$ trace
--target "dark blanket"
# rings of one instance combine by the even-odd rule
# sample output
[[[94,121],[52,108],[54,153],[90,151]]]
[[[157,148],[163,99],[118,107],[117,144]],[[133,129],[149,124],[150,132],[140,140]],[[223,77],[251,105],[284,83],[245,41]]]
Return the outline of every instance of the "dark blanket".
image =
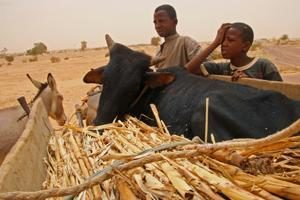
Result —
[[[149,106],[150,103],[154,103],[157,107],[161,118],[166,124],[172,133],[184,134],[186,137],[191,138],[195,136],[200,136],[204,140],[205,122],[205,98],[209,97],[209,114],[208,125],[209,123],[208,134],[213,133],[217,141],[225,140],[235,138],[260,138],[276,132],[288,126],[300,117],[300,102],[288,98],[280,93],[266,90],[262,90],[248,86],[216,80],[212,80],[188,73],[185,69],[178,67],[169,67],[160,71],[167,71],[176,74],[176,80],[168,86],[148,91],[137,105],[134,111],[135,115],[144,114],[152,116]]]

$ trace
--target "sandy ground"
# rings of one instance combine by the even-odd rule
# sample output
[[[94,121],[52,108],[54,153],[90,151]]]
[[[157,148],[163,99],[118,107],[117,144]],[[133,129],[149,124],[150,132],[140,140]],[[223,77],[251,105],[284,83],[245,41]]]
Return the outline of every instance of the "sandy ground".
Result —
[[[90,70],[90,68],[95,68],[106,64],[108,60],[105,56],[108,50],[104,49],[80,51],[70,50],[66,51],[52,52],[48,54],[38,56],[38,61],[34,62],[28,62],[29,56],[20,56],[16,57],[12,65],[8,65],[4,59],[0,59],[0,80],[0,108],[17,105],[17,98],[23,95],[29,101],[31,100],[37,91],[31,83],[26,77],[26,73],[29,73],[33,78],[45,82],[47,75],[50,71],[56,79],[59,90],[64,96],[64,105],[67,116],[70,116],[74,111],[74,106],[76,103],[80,103],[80,100],[92,86],[83,83],[82,78],[86,72]],[[263,47],[262,56],[267,56],[279,67],[285,80],[288,81],[300,84],[300,43],[299,45],[285,46],[271,46]],[[153,55],[155,51],[155,47],[151,46],[138,46],[134,49],[142,50],[151,55]],[[62,60],[58,63],[51,63],[50,59],[54,55]],[[24,63],[26,59],[28,61]]]
[[[82,79],[85,73],[89,71],[90,69],[105,65],[108,61],[108,58],[104,56],[107,52],[107,48],[96,50],[76,51],[72,50],[55,52],[48,54],[38,56],[38,61],[34,62],[28,62],[24,63],[24,60],[28,60],[30,56],[21,56],[15,57],[15,59],[11,65],[7,65],[5,59],[0,59],[0,65],[3,64],[0,68],[0,108],[4,108],[10,106],[17,105],[17,98],[21,96],[25,96],[28,102],[33,98],[37,91],[37,90],[27,78],[26,73],[30,74],[33,78],[42,82],[46,81],[48,72],[51,72],[56,80],[59,91],[64,95],[64,105],[67,116],[70,116],[74,111],[74,104],[81,104],[80,99],[86,95],[86,93],[93,85],[83,83]],[[150,54],[153,54],[156,48],[152,46],[144,47],[136,47],[133,49],[142,50]],[[62,60],[57,63],[51,63],[50,58],[53,56],[58,57]],[[69,58],[66,61],[65,58]]]
[[[300,83],[300,45],[279,45],[281,46],[275,45],[270,45],[272,46],[268,46],[264,47],[264,50],[267,55],[270,55],[270,59],[278,66],[283,77],[284,81],[296,83]]]

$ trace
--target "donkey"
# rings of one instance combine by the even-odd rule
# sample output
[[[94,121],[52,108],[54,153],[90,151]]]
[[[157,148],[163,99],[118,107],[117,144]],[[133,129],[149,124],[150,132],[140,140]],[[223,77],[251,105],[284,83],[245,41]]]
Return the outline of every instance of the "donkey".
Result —
[[[0,166],[3,161],[5,157],[21,135],[23,131],[28,120],[22,107],[20,106],[7,107],[9,108],[0,109]],[[54,77],[49,72],[47,79],[47,83],[42,83],[33,79],[27,74],[27,76],[33,84],[38,90],[38,92],[29,105],[30,107],[37,98],[41,98],[44,104],[48,114],[50,117],[57,121],[57,123],[61,126],[65,124],[67,118],[64,112],[63,103],[63,95],[59,93]]]

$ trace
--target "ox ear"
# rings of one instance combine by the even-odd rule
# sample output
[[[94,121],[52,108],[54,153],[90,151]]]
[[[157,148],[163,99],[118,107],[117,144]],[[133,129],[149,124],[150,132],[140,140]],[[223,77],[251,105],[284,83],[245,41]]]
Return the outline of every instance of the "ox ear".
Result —
[[[87,73],[86,73],[83,79],[84,82],[87,83],[95,83],[102,84],[102,75],[105,67],[101,67],[96,69],[92,69]]]
[[[38,81],[33,79],[29,74],[26,74],[26,75],[31,82],[32,82],[34,86],[38,89],[42,88],[43,83],[42,85],[42,83]]]
[[[49,86],[51,89],[52,90],[57,90],[57,85],[55,80],[51,73],[49,73],[47,77],[47,81]]]
[[[171,82],[175,80],[175,75],[171,73],[167,72],[147,72],[145,76],[146,77],[145,84],[151,88],[154,88],[167,85],[171,83]]]

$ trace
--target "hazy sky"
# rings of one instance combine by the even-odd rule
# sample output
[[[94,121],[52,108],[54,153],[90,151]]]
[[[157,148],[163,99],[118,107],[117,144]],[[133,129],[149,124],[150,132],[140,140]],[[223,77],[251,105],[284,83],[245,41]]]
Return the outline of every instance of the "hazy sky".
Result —
[[[56,49],[75,48],[79,48],[81,40],[86,40],[89,47],[97,47],[105,45],[104,37],[105,33],[109,33],[114,40],[126,44],[131,44],[150,43],[150,38],[156,35],[153,23],[153,11],[159,5],[167,3],[173,5],[176,9],[179,22],[178,27],[178,32],[182,35],[188,35],[199,41],[208,41],[213,39],[220,24],[224,22],[233,22],[240,21],[245,22],[252,26],[255,34],[255,38],[267,38],[278,37],[283,34],[287,34],[291,37],[300,37],[300,0],[171,0],[169,1],[157,0],[58,0],[0,0],[0,18],[1,22],[0,39],[0,50],[6,47],[10,52],[23,51],[33,47],[33,43],[38,42],[44,42],[50,50]]]

